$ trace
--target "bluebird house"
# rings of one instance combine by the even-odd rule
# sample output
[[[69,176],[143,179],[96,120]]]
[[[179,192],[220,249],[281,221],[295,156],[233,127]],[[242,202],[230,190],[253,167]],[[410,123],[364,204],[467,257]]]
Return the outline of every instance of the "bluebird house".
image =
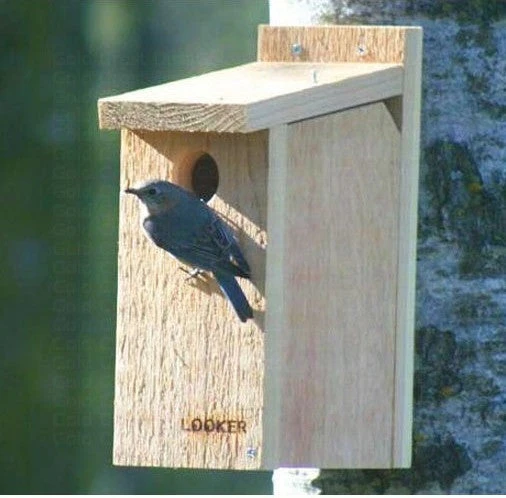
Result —
[[[247,469],[267,469],[296,466],[334,468],[386,468],[410,466],[413,359],[413,333],[422,31],[418,28],[346,26],[284,27],[260,26],[257,62],[105,98],[98,101],[100,128],[121,130],[121,191],[154,177],[182,186],[207,203],[231,229],[251,269],[251,279],[237,279],[253,310],[253,318],[241,323],[210,273],[189,275],[186,266],[148,240],[139,226],[141,214],[136,197],[120,194],[118,298],[114,439],[115,465]]]

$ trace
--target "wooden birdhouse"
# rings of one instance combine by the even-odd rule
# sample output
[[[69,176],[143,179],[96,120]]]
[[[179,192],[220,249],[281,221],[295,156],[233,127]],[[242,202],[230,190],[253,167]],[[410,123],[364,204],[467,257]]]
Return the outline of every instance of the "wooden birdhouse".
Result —
[[[359,26],[285,27],[259,26],[258,62],[101,99],[98,104],[100,128],[121,130],[121,190],[151,178],[165,179],[196,193],[224,219],[233,230],[252,271],[251,280],[238,279],[254,311],[253,320],[239,321],[210,274],[189,277],[181,268],[185,266],[149,241],[139,227],[140,207],[133,196],[120,195],[118,300],[114,438],[115,465],[247,469],[271,469],[279,467],[386,468],[410,466],[417,194],[422,30],[415,27],[369,27]]]

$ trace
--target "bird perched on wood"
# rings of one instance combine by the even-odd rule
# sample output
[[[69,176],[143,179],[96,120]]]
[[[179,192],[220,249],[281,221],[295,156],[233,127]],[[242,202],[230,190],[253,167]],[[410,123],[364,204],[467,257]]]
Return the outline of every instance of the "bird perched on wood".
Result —
[[[200,270],[212,272],[221,289],[228,299],[242,322],[253,316],[252,309],[235,277],[250,278],[250,268],[241,251],[230,229],[208,205],[199,199],[192,193],[170,182],[158,180],[151,180],[135,188],[127,188],[124,192],[136,195],[145,207],[145,214],[141,224],[149,238],[159,247],[165,250],[182,262],[193,267],[195,271],[190,274],[194,275]]]

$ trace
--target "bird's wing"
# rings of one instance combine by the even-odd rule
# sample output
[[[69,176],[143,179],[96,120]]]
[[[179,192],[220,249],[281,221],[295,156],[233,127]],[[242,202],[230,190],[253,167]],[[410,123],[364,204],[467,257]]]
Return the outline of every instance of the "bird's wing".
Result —
[[[251,273],[249,265],[244,257],[235,237],[230,228],[224,223],[220,221],[218,230],[220,239],[224,239],[228,245],[229,256],[242,273],[244,277],[249,278]]]
[[[204,269],[210,270],[219,269],[241,277],[250,278],[250,268],[240,250],[236,240],[228,227],[222,222],[218,216],[212,213],[212,217],[196,235],[189,240],[179,240],[177,244],[181,252],[186,255],[191,254],[192,261],[186,260]]]
[[[184,207],[178,211],[170,210],[163,214],[147,217],[143,222],[144,228],[153,242],[187,264],[209,271],[221,271],[246,278],[250,278],[250,268],[243,255],[231,230],[215,211],[204,203],[195,199],[187,199],[188,201]]]

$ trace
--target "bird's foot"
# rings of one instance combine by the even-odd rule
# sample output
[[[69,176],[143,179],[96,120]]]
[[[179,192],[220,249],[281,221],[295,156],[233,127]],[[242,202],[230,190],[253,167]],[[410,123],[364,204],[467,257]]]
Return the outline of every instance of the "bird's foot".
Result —
[[[187,281],[192,279],[197,278],[205,272],[199,268],[193,268],[190,270],[184,267],[180,267],[178,268],[189,275],[187,276],[185,280]]]

